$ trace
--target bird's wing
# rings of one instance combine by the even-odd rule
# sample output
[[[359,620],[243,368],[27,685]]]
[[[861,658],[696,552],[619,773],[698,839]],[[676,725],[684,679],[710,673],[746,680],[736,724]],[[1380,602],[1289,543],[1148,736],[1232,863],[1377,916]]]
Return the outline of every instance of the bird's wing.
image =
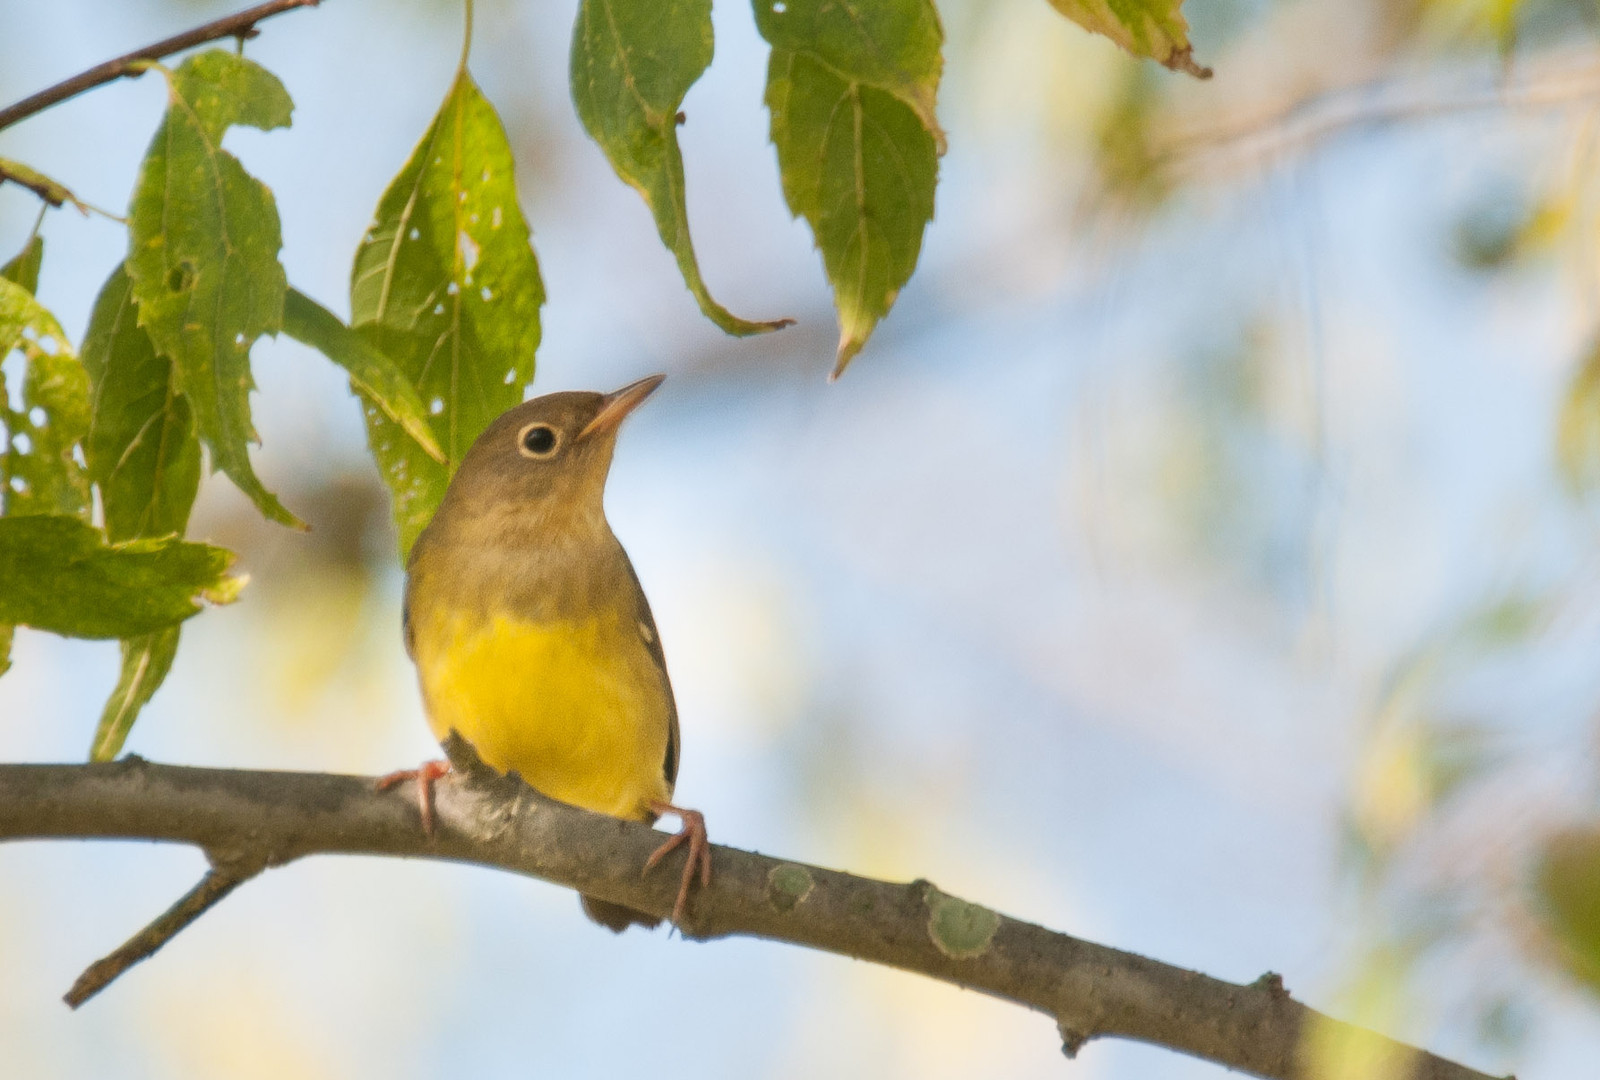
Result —
[[[649,654],[659,673],[667,697],[669,720],[668,739],[663,769],[669,790],[675,785],[679,767],[680,747],[680,734],[677,710],[666,666],[664,653],[648,601],[630,560],[623,555],[636,599],[636,615],[639,632]]]

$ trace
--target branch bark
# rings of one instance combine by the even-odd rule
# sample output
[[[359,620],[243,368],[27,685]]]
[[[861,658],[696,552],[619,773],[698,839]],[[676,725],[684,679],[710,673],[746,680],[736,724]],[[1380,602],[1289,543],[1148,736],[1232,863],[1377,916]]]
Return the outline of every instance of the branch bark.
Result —
[[[227,38],[246,38],[255,36],[257,23],[269,17],[299,8],[318,5],[321,0],[268,0],[270,1],[170,37],[100,64],[0,110],[0,130],[95,87],[124,77],[142,74],[149,63],[198,45]]]
[[[361,854],[463,861],[537,877],[664,918],[673,910],[681,855],[646,877],[640,869],[662,835],[646,826],[584,811],[543,797],[516,779],[469,767],[437,785],[437,832],[425,836],[410,792],[377,792],[371,778],[341,775],[208,769],[153,764],[134,758],[112,763],[80,765],[0,765],[0,840],[110,838],[182,842],[204,848],[217,871],[120,951],[146,955],[177,930],[260,868],[282,865],[311,854]],[[1333,1020],[1294,1000],[1271,973],[1248,985],[1237,985],[1033,925],[947,895],[925,880],[897,885],[718,845],[713,884],[694,893],[681,932],[699,941],[738,934],[783,941],[916,972],[1025,1006],[1054,1017],[1069,1057],[1094,1037],[1122,1037],[1159,1045],[1265,1078],[1306,1080],[1314,1075],[1301,1050],[1305,1032],[1326,1025],[1412,1061],[1411,1080],[1487,1080],[1486,1074]]]

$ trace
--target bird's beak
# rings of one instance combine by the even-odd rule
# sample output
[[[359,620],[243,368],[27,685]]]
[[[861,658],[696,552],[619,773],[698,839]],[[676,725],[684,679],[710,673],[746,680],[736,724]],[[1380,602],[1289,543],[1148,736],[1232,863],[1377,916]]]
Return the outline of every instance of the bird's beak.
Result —
[[[625,418],[647,398],[666,379],[663,373],[639,380],[603,397],[601,410],[580,432],[578,438],[582,440],[598,434],[614,432]]]

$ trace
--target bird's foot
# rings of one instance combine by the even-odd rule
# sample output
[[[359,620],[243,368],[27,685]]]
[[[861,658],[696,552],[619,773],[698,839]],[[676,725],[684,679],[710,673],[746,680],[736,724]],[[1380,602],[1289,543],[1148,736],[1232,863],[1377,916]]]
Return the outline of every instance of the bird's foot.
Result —
[[[433,782],[451,773],[451,765],[447,760],[438,759],[425,762],[416,769],[401,770],[387,774],[376,781],[375,786],[380,792],[406,781],[416,781],[418,802],[424,833],[431,838],[435,831],[435,819],[433,801]]]
[[[672,814],[679,817],[683,826],[680,831],[657,848],[647,859],[643,872],[647,873],[676,848],[688,844],[688,852],[672,917],[674,926],[681,926],[689,894],[698,869],[702,887],[709,886],[711,879],[711,851],[703,815],[697,811],[678,807],[667,802],[653,801],[649,807],[657,814]]]

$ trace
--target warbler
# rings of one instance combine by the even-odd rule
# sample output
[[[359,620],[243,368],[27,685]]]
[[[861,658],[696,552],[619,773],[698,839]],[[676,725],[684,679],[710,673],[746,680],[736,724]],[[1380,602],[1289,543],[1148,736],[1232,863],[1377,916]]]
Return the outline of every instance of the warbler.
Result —
[[[679,925],[696,872],[709,885],[710,851],[702,815],[670,803],[678,771],[680,743],[676,706],[652,612],[633,567],[604,515],[604,491],[620,424],[665,378],[657,374],[610,393],[558,392],[518,404],[493,421],[464,455],[431,522],[419,536],[408,559],[403,621],[406,649],[415,664],[430,728],[441,742],[456,731],[491,768],[517,772],[532,787],[558,800],[616,817],[653,823],[662,813],[678,815],[684,828],[651,855],[645,872],[681,844],[690,847],[672,919]],[[449,771],[446,761],[384,776],[380,788],[415,778],[425,828],[432,832],[431,783]],[[619,933],[632,923],[655,927],[659,919],[584,895],[583,908],[593,920]]]

